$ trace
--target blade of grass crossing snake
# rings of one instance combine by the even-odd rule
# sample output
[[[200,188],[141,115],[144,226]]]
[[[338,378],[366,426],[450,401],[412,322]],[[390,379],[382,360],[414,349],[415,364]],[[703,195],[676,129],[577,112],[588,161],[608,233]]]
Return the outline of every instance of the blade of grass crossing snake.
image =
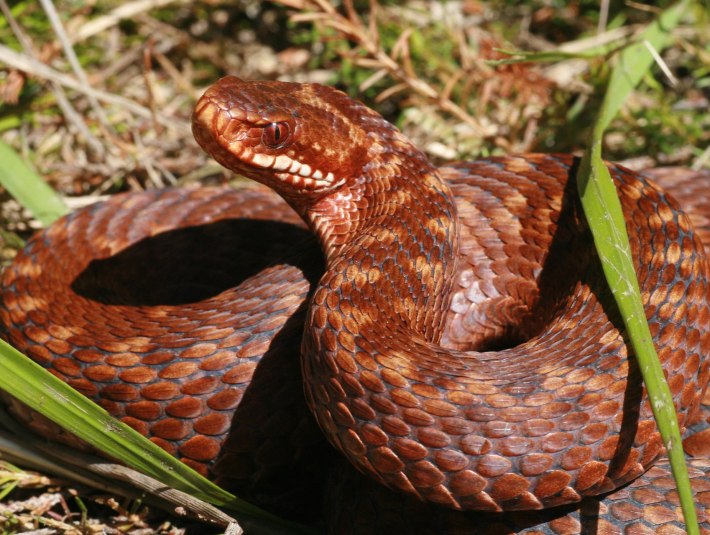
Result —
[[[654,62],[650,49],[661,50],[668,41],[670,30],[676,26],[683,12],[687,9],[689,1],[681,1],[663,12],[639,37],[639,41],[623,50],[612,72],[603,103],[590,137],[589,146],[584,155],[577,177],[582,206],[590,227],[606,278],[621,313],[649,395],[653,412],[670,460],[689,534],[699,534],[699,527],[682,446],[680,432],[671,393],[661,368],[643,308],[620,204],[608,170],[601,157],[602,134],[627,97]]]
[[[147,474],[169,485],[213,504],[258,518],[280,523],[293,529],[292,525],[230,494],[206,479],[125,424],[113,418],[104,410],[29,359],[0,339],[0,388],[98,449],[134,469]]]

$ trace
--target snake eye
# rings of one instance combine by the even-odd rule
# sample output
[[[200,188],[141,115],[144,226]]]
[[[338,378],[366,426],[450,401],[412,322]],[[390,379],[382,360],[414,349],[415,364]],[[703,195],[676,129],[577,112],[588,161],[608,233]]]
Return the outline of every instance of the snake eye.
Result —
[[[283,145],[288,139],[290,135],[290,125],[286,122],[276,122],[268,125],[263,129],[262,136],[262,142],[267,146],[271,148],[276,148]]]

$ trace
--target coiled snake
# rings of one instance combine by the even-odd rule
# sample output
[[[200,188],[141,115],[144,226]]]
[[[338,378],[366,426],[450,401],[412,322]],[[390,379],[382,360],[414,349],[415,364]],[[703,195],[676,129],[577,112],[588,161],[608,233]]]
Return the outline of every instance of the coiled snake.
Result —
[[[541,155],[495,158],[437,168],[393,126],[367,107],[326,86],[273,82],[247,82],[228,76],[209,88],[196,106],[192,129],[199,144],[220,163],[275,190],[294,211],[265,189],[166,191],[126,195],[73,214],[34,238],[2,277],[4,336],[39,362],[170,451],[224,484],[260,499],[266,488],[303,495],[303,480],[328,452],[303,401],[296,353],[304,320],[301,354],[306,403],[329,442],[359,470],[389,488],[451,509],[495,512],[552,508],[611,491],[637,478],[661,456],[663,450],[634,359],[628,357],[623,332],[573,191],[573,157]],[[709,379],[710,323],[708,267],[701,239],[675,200],[645,177],[612,164],[611,170],[621,197],[649,323],[683,424],[697,412]],[[325,256],[325,274],[316,248],[297,216],[308,224]]]

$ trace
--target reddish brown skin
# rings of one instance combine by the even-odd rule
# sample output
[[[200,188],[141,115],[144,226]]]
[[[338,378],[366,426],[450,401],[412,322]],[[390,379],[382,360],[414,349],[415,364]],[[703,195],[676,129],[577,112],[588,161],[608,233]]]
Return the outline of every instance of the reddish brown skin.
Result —
[[[634,361],[629,364],[617,316],[568,179],[574,162],[571,157],[536,155],[492,159],[438,170],[407,140],[385,120],[333,89],[280,83],[254,84],[227,77],[211,87],[197,104],[192,126],[199,143],[221,163],[277,190],[314,230],[326,254],[327,270],[316,288],[308,310],[302,353],[307,400],[327,438],[352,464],[389,487],[450,508],[493,511],[537,509],[577,502],[584,496],[605,493],[639,476],[661,454],[661,445]],[[611,166],[624,208],[649,322],[670,380],[682,425],[687,414],[696,410],[708,379],[707,355],[710,350],[707,266],[702,244],[673,200],[645,179],[618,166]],[[291,112],[295,126],[290,137],[274,148],[254,143],[259,128],[281,120]],[[285,155],[309,164],[311,172],[334,173],[330,183],[305,184],[278,163]],[[340,157],[337,171],[310,146],[325,139]],[[339,126],[327,136],[310,129],[310,117]],[[481,351],[512,339],[524,342],[497,352]],[[463,339],[470,325],[477,334],[470,340]]]
[[[33,238],[3,274],[0,315],[3,325],[3,337],[50,371],[181,460],[241,496],[289,516],[306,519],[318,510],[311,496],[320,494],[321,466],[329,451],[303,399],[298,356],[307,293],[322,271],[321,254],[297,216],[273,193],[264,189],[203,189],[170,189],[120,195],[67,216]],[[16,414],[38,432],[81,447],[77,439],[6,396]]]
[[[570,182],[576,164],[572,157],[542,155],[496,158],[437,169],[405,137],[373,111],[330,87],[274,82],[245,82],[229,76],[210,88],[196,106],[192,125],[197,141],[224,166],[270,186],[286,200],[318,238],[327,269],[318,283],[320,258],[312,245],[301,247],[297,216],[267,192],[170,191],[129,196],[70,216],[33,240],[2,278],[4,336],[36,360],[185,461],[209,473],[222,484],[259,501],[272,489],[299,494],[299,477],[327,455],[300,394],[296,347],[306,315],[301,356],[308,404],[326,437],[354,466],[390,488],[451,509],[494,511],[551,508],[610,491],[640,476],[663,452],[634,360],[627,360],[619,321]],[[641,176],[614,165],[610,169],[620,191],[649,322],[678,407],[681,426],[696,411],[708,381],[709,325],[707,265],[700,238],[674,199]],[[107,259],[109,268],[140,277],[147,269],[119,251],[161,238],[159,233],[231,218],[283,221],[285,227],[248,231],[225,248],[199,234],[186,249],[202,250],[202,259],[220,258],[230,250],[252,249],[255,261],[234,277],[235,263],[221,263],[206,276],[189,261],[146,257],[175,267],[162,276],[184,291],[186,279],[200,282],[186,294],[132,289],[112,280],[107,285],[95,259]],[[263,250],[274,239],[276,252]]]
[[[623,488],[603,497],[587,497],[579,503],[547,509],[509,513],[460,512],[423,503],[409,497],[398,495],[347,467],[341,466],[339,471],[334,473],[334,484],[327,496],[327,504],[329,532],[334,534],[365,535],[404,533],[415,535],[511,535],[515,533],[531,535],[571,535],[575,534],[622,535],[651,535],[657,533],[669,535],[682,535],[686,533],[675,484],[666,458],[664,458],[641,477]],[[707,535],[710,531],[710,486],[706,475],[710,472],[710,462],[706,459],[689,460],[689,474],[694,492],[701,533]]]

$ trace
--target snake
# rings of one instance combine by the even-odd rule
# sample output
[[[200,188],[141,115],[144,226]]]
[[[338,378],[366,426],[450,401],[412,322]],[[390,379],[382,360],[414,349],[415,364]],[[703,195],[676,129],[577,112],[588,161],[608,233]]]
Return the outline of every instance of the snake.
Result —
[[[174,455],[224,486],[263,503],[270,490],[299,509],[322,483],[325,458],[346,459],[350,476],[376,488],[359,496],[392,493],[396,500],[458,515],[499,515],[517,511],[560,511],[629,485],[646,484],[643,474],[663,456],[664,449],[641,378],[579,202],[574,179],[580,160],[570,155],[525,154],[436,166],[394,126],[364,104],[329,86],[272,81],[246,81],[230,75],[210,86],[196,104],[191,124],[198,144],[222,166],[257,183],[243,188],[166,189],[119,195],[68,215],[31,239],[0,280],[2,336],[36,361]],[[685,213],[674,195],[656,184],[670,173],[639,173],[608,163],[621,202],[647,319],[683,429],[697,422],[710,375],[710,313],[706,248],[710,229],[703,201],[710,174],[692,175],[691,214]],[[32,412],[9,400],[15,415],[40,433],[81,446]],[[709,465],[699,458],[694,479],[702,491]]]

